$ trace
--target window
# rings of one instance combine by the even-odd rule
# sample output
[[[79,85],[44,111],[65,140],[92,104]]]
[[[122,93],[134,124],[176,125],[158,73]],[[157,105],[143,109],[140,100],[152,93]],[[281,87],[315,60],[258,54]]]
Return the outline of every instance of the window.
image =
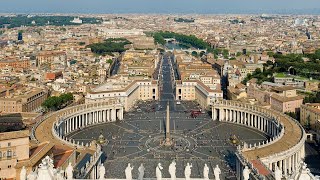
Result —
[[[9,148],[11,146],[11,142],[9,142],[8,145]]]
[[[7,157],[10,158],[12,157],[12,152],[13,151],[9,150],[7,152]]]

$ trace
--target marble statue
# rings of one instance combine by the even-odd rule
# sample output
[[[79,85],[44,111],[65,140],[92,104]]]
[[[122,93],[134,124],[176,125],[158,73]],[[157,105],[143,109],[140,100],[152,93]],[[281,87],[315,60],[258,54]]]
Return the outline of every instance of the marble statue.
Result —
[[[102,164],[100,164],[99,169],[99,179],[104,179],[106,170],[105,169],[104,165]]]
[[[207,164],[205,164],[203,170],[203,176],[205,180],[209,180],[209,166],[208,168]]]
[[[160,171],[164,168],[161,166],[161,162],[160,164],[159,162],[156,168],[156,179],[158,180],[162,180],[162,172]]]
[[[275,175],[275,180],[281,180],[282,176],[282,172],[278,167],[277,165],[275,168],[275,173],[274,171]]]
[[[36,171],[32,171],[27,177],[27,180],[37,180],[37,175]]]
[[[99,154],[101,151],[101,146],[102,145],[98,144],[96,146],[96,150]]]
[[[177,162],[173,161],[172,162],[169,166],[169,170],[168,170],[171,177],[171,180],[176,180],[176,163]]]
[[[192,164],[187,163],[186,167],[185,168],[184,175],[185,173],[185,178],[186,180],[190,180],[191,172],[191,170]]]
[[[73,168],[71,164],[71,162],[69,162],[69,164],[66,169],[65,171],[67,176],[67,180],[72,180],[73,178]]]
[[[221,171],[218,165],[216,165],[215,169],[214,167],[214,172],[215,180],[220,180],[220,177]]]
[[[56,180],[65,180],[64,177],[63,172],[64,171],[61,170],[57,171],[56,176]]]
[[[126,180],[132,180],[132,174],[133,166],[132,168],[130,163],[128,163],[128,165],[125,170]]]
[[[141,162],[141,164],[138,169],[139,173],[138,178],[138,180],[143,180],[145,168],[143,164]]]
[[[25,166],[23,166],[20,173],[20,180],[26,180],[26,175],[27,177],[26,172]]]
[[[243,180],[249,180],[250,170],[249,171],[248,166],[245,166],[244,170],[243,171]]]

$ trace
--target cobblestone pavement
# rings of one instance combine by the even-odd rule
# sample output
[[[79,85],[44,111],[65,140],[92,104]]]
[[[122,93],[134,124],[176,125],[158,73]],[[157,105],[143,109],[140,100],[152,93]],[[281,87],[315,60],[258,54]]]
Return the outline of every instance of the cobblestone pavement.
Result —
[[[143,102],[136,107],[142,110],[142,112],[129,112],[125,114],[123,121],[93,126],[74,133],[68,137],[85,142],[89,142],[97,138],[102,133],[108,142],[102,149],[106,153],[107,159],[105,163],[108,178],[124,178],[124,172],[125,168],[129,162],[134,166],[133,176],[137,177],[138,170],[137,169],[142,162],[146,168],[146,172],[145,177],[155,177],[155,168],[158,162],[161,162],[164,168],[163,177],[169,177],[168,170],[168,166],[174,158],[177,163],[177,177],[183,177],[183,169],[187,162],[193,163],[192,174],[193,178],[202,177],[202,170],[205,162],[210,166],[210,176],[212,176],[213,168],[218,164],[222,171],[222,179],[235,179],[234,170],[235,160],[234,154],[236,147],[230,142],[230,137],[234,135],[238,138],[239,142],[256,143],[264,141],[268,138],[266,135],[258,131],[239,125],[218,122],[212,121],[209,115],[205,113],[195,118],[190,118],[190,112],[176,111],[170,112],[170,127],[172,136],[175,137],[176,147],[164,147],[160,145],[160,141],[164,138],[165,117],[165,113],[162,109],[154,110],[153,107],[157,107],[159,103],[155,102]],[[183,104],[189,108],[195,104],[192,102],[183,102]]]

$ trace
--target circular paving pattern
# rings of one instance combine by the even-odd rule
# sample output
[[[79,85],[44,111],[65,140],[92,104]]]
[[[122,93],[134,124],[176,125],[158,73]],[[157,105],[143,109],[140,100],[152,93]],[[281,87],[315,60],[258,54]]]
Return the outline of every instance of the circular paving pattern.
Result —
[[[142,140],[140,141],[143,142],[145,141],[145,147],[144,147],[139,150],[143,150],[143,148],[147,148],[147,152],[148,151],[159,153],[180,153],[184,151],[190,151],[190,147],[191,147],[196,145],[196,141],[194,139],[190,138],[187,136],[183,136],[179,134],[171,134],[171,138],[172,144],[168,146],[168,145],[165,144],[165,136],[162,134],[155,134],[153,135],[149,135],[149,137],[140,139]]]
[[[101,132],[108,142],[102,149],[106,155],[105,165],[107,178],[124,178],[124,171],[127,163],[131,163],[134,167],[133,174],[134,179],[138,176],[138,168],[142,162],[146,168],[145,173],[145,177],[155,177],[155,169],[157,164],[161,162],[164,168],[163,173],[163,177],[170,177],[168,170],[168,166],[174,159],[177,164],[177,177],[184,177],[183,172],[185,166],[188,162],[193,164],[192,173],[191,177],[196,178],[201,178],[204,164],[208,164],[210,171],[210,175],[213,179],[213,168],[218,164],[222,171],[222,179],[235,179],[235,175],[234,171],[235,165],[235,158],[234,153],[236,150],[236,145],[232,143],[234,136],[240,144],[244,142],[252,144],[261,142],[268,139],[267,135],[259,131],[244,126],[214,121],[206,114],[202,114],[196,118],[191,118],[189,113],[182,111],[170,112],[170,121],[171,137],[174,142],[172,146],[164,146],[163,143],[165,135],[164,130],[164,117],[166,117],[166,112],[162,110],[154,112],[145,111],[141,106],[142,112],[130,112],[125,114],[123,121],[92,126],[70,134],[68,138],[72,138],[86,143],[99,138]]]

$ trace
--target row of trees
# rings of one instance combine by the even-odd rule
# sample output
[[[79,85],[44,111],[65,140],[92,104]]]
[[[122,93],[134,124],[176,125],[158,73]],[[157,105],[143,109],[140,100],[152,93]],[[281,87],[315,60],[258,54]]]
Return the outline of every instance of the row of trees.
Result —
[[[74,100],[72,93],[64,93],[66,94],[62,94],[59,96],[52,96],[48,98],[42,103],[42,107],[47,110],[58,110],[64,107]]]
[[[242,82],[244,84],[245,84],[250,80],[254,78],[258,79],[257,80],[257,84],[260,84],[265,81],[272,81],[272,71],[264,69],[262,72],[261,69],[257,68],[252,74],[247,74],[247,75]]]
[[[207,49],[207,52],[212,53],[216,56],[220,54],[221,54],[226,58],[228,58],[229,53],[227,49],[215,49],[210,46],[210,44],[199,38],[193,35],[186,35],[173,32],[165,31],[161,31],[153,33],[153,37],[156,43],[163,45],[165,45],[166,41],[163,39],[169,38],[173,38],[179,42],[179,44],[180,44],[186,47],[192,47],[200,49]]]
[[[305,96],[304,101],[304,103],[319,103],[320,101],[320,92],[314,92],[316,93],[312,93],[310,94]]]
[[[11,17],[5,17],[1,16],[0,19],[0,27],[2,27],[6,24],[9,25],[8,28],[11,28],[23,26],[43,26],[48,25],[48,21],[50,25],[58,26],[69,25],[75,25],[77,24],[70,22],[75,18],[72,16],[37,16],[29,17],[25,15],[17,15],[19,16]],[[99,18],[81,18],[82,22],[86,24],[94,24],[101,23],[103,19]],[[32,21],[33,21],[37,24],[32,25]]]
[[[259,70],[257,70],[252,74],[248,74],[246,78],[243,81],[244,84],[248,81],[253,78],[257,78],[258,79],[258,83],[262,83],[264,81],[272,81],[272,77],[274,73],[287,73],[291,68],[291,72],[294,72],[294,75],[298,75],[302,77],[308,78],[312,77],[314,79],[319,79],[320,81],[320,49],[315,51],[315,53],[311,54],[289,54],[287,55],[277,54],[270,52],[268,54],[269,56],[273,56],[275,58],[275,62],[268,61],[264,64],[264,68],[263,71]],[[305,62],[303,58],[307,58],[310,60],[306,62]]]
[[[111,53],[116,52],[121,53],[125,51],[126,50],[125,45],[131,44],[131,42],[124,38],[110,38],[101,43],[96,43],[86,46],[89,48],[91,48],[91,51],[97,54],[101,55],[105,55],[107,54],[113,56],[113,54]]]
[[[175,23],[176,22],[180,22],[191,23],[195,21],[193,18],[189,19],[183,18],[174,18]]]

